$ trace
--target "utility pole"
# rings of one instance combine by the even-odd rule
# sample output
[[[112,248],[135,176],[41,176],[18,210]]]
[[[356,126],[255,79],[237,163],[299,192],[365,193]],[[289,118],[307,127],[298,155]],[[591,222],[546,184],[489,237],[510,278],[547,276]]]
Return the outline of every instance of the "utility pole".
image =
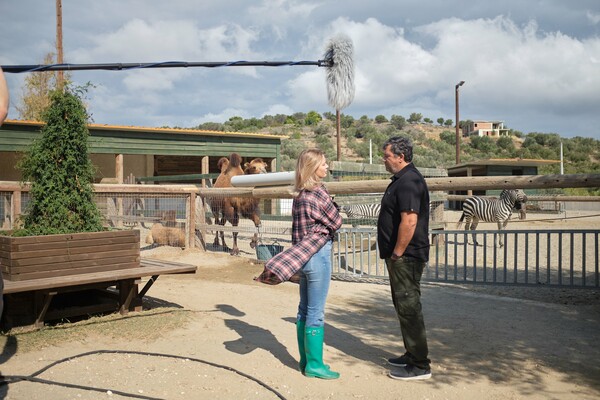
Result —
[[[62,31],[62,0],[56,0],[56,37],[57,59],[57,64],[64,64],[63,54]],[[64,85],[64,72],[62,71],[58,71],[57,78],[57,88],[63,89],[62,88]]]
[[[459,87],[463,85],[466,81],[460,81],[455,87],[455,103],[456,125],[456,165],[460,164],[460,142],[461,138],[459,124],[460,126],[459,119]]]
[[[336,110],[336,128],[337,148],[337,161],[341,161],[341,120],[340,109]]]

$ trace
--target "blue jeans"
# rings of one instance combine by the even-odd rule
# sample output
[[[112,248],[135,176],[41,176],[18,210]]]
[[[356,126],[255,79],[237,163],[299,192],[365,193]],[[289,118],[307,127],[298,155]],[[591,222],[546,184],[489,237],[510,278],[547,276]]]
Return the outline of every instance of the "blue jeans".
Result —
[[[332,267],[331,264],[331,256],[332,242],[329,241],[315,254],[311,258],[303,267],[300,271],[300,281],[299,285],[300,297],[300,301],[298,309],[297,320],[301,321],[305,321],[306,327],[324,327],[324,312],[325,304],[330,284]]]

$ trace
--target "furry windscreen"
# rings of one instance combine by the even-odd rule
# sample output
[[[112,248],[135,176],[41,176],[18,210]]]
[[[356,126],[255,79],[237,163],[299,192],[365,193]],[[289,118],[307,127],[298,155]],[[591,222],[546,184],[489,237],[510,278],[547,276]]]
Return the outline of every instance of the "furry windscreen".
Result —
[[[327,84],[328,100],[329,104],[337,110],[340,110],[350,105],[354,98],[355,91],[354,82],[353,44],[350,38],[343,34],[339,34],[330,39],[326,48],[324,58],[328,60],[332,60],[332,66],[327,68]]]

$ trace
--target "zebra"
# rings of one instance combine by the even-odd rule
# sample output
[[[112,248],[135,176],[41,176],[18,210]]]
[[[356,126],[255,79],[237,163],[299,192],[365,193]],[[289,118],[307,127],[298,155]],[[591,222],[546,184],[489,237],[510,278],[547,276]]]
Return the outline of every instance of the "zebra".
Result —
[[[467,198],[463,204],[463,211],[456,227],[459,229],[464,219],[465,223],[465,230],[475,230],[480,220],[486,222],[496,222],[500,231],[505,228],[515,207],[523,210],[527,199],[526,194],[520,189],[513,189],[509,190],[503,190],[500,195],[499,199],[494,199],[484,198],[476,196]],[[501,235],[499,235],[499,246],[503,247],[503,240]],[[475,233],[472,234],[474,244],[477,245],[475,237]]]
[[[375,203],[371,204],[363,204],[341,205],[340,211],[346,214],[349,219],[377,219],[379,215],[381,207],[381,203]],[[358,223],[357,222],[353,222],[352,225],[357,227]]]
[[[377,219],[379,215],[381,207],[381,203],[373,203],[369,204],[363,204],[343,205],[340,207],[340,211],[346,214],[348,218],[353,219]],[[429,206],[431,211],[432,204],[430,201]]]
[[[342,205],[340,210],[345,213],[349,218],[377,218],[380,212],[381,204],[379,203],[372,204],[364,204]]]

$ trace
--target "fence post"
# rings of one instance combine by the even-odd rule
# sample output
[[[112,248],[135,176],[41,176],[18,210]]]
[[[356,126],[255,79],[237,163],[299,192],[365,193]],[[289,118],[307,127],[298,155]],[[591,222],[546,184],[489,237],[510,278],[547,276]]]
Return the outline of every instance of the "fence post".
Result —
[[[196,216],[198,212],[197,205],[197,197],[196,193],[192,191],[190,194],[190,203],[191,209],[190,216],[189,233],[190,247],[195,249],[196,245],[195,241],[196,223]]]
[[[433,192],[429,203],[433,205],[430,216],[431,220],[431,224],[430,231],[432,231],[432,238],[431,243],[433,249],[438,248],[443,248],[444,240],[444,235],[442,234],[434,233],[437,231],[443,232],[445,230],[444,215],[444,211],[445,193],[436,191],[437,192]]]
[[[16,229],[17,228],[16,223],[18,219],[21,214],[21,204],[22,199],[21,198],[22,194],[21,190],[14,190],[13,192],[11,210],[11,219],[12,229]]]
[[[208,156],[204,156],[201,160],[201,174],[208,174],[210,173],[209,166],[209,158]],[[203,177],[203,179],[201,179],[201,185],[204,189],[207,185],[206,186],[206,181]]]
[[[194,241],[195,223],[195,192],[189,192],[186,203],[186,223],[187,231],[185,237],[185,248],[193,248],[195,240]]]
[[[123,184],[124,180],[123,159],[124,159],[123,154],[115,154],[115,179],[117,184]],[[117,199],[117,214],[119,218],[116,225],[120,228],[122,228],[124,223],[123,219],[124,211],[124,198],[120,195]]]
[[[200,225],[200,243],[204,251],[206,251],[206,233],[207,235],[206,226],[206,217],[205,219],[206,206],[205,197],[199,194],[196,197],[198,204],[196,208],[196,219],[195,224]]]

